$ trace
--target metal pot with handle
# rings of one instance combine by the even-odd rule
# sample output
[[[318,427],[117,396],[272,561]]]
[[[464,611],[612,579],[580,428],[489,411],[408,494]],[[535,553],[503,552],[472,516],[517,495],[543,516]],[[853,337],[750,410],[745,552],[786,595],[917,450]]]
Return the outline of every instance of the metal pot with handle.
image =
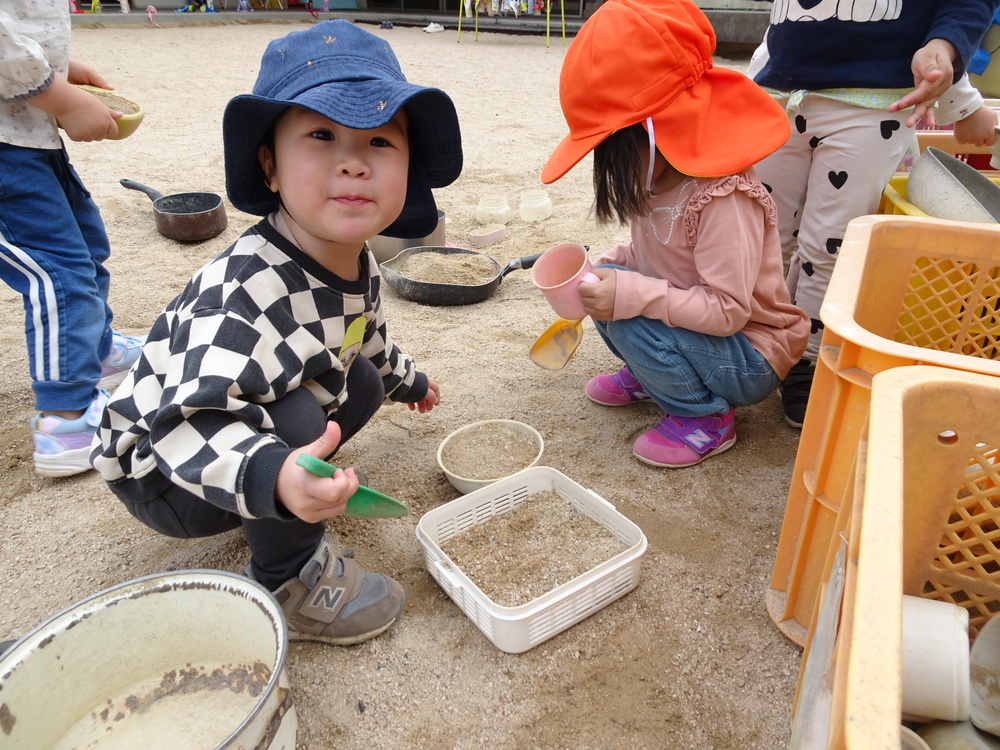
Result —
[[[496,292],[503,278],[513,270],[530,268],[541,254],[517,258],[504,267],[491,257],[468,249],[444,246],[410,247],[390,260],[380,264],[381,276],[393,290],[402,296],[418,303],[439,306],[447,306],[473,304],[487,299]],[[494,266],[496,274],[487,282],[473,285],[428,282],[415,280],[403,275],[401,271],[407,258],[421,253],[432,253],[440,255],[473,255],[487,259]]]
[[[148,195],[152,201],[156,228],[162,235],[171,239],[189,242],[205,240],[217,236],[227,227],[228,222],[224,204],[220,195],[207,192],[193,192],[165,195],[154,189],[128,179],[121,179],[120,184],[125,188],[139,191]]]

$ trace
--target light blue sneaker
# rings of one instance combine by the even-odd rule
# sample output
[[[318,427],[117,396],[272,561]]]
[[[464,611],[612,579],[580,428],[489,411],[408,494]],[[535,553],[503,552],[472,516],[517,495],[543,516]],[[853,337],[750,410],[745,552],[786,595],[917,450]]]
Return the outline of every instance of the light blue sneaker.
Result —
[[[92,469],[89,459],[93,438],[101,420],[103,411],[110,398],[106,390],[100,389],[83,416],[72,421],[56,416],[36,417],[31,420],[34,440],[34,463],[37,474],[49,477],[66,477],[84,472]]]
[[[97,388],[110,389],[120,384],[125,378],[132,365],[139,357],[147,337],[145,336],[138,337],[128,336],[113,330],[112,346],[109,355],[102,362],[102,376]]]

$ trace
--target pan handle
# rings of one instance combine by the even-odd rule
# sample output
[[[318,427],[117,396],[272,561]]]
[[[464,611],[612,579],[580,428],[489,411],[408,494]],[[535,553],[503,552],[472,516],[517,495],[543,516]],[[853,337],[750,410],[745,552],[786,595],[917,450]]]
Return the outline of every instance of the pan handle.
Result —
[[[542,252],[534,255],[517,258],[510,263],[501,271],[500,278],[504,278],[510,271],[517,269],[530,269],[542,254]]]
[[[164,197],[164,195],[154,189],[131,180],[127,179],[120,179],[120,184],[125,188],[139,191],[148,195],[150,199],[154,202],[160,198]]]

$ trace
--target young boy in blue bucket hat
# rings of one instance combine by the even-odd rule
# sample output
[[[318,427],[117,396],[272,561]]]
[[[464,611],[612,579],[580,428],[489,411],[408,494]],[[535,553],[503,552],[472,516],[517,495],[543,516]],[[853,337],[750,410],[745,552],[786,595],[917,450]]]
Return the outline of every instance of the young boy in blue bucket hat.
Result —
[[[363,571],[349,556],[334,554],[323,521],[341,514],[360,483],[352,468],[324,479],[295,464],[299,453],[326,459],[367,423],[387,397],[424,413],[440,403],[440,390],[389,337],[379,293],[379,270],[365,240],[380,233],[404,238],[429,235],[439,221],[431,189],[453,183],[462,168],[461,136],[455,107],[445,92],[407,82],[388,43],[344,20],[325,21],[268,44],[252,94],[233,97],[225,110],[223,128],[227,190],[233,206],[264,218],[200,271],[155,321],[141,358],[107,406],[90,459],[132,515],[161,534],[183,538],[213,535],[242,526],[251,552],[248,574],[275,594],[287,617],[291,638],[346,645],[364,641],[386,630],[403,610],[404,589],[390,577]]]

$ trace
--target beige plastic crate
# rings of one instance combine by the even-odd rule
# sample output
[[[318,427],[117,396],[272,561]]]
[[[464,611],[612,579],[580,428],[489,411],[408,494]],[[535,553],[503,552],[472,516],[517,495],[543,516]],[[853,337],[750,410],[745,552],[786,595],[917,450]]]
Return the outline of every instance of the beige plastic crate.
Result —
[[[806,733],[805,723],[812,723],[813,735],[826,736],[824,747],[834,750],[899,750],[901,711],[901,649],[902,595],[921,596],[956,604],[969,610],[971,639],[1000,606],[1000,378],[934,367],[917,366],[894,369],[874,376],[868,440],[861,443],[856,491],[842,511],[844,534],[830,549],[830,572],[803,655],[793,725],[799,735]]]
[[[847,529],[848,514],[839,513],[854,489],[857,448],[867,434],[872,377],[891,368],[923,364],[999,376],[1000,366],[1000,226],[954,222],[910,216],[870,216],[857,219],[849,225],[821,312],[824,330],[817,367],[791,479],[785,514],[766,602],[772,619],[791,640],[804,645],[820,587],[828,578],[829,549]]]
[[[426,513],[416,526],[416,536],[424,548],[426,567],[445,592],[494,645],[507,653],[519,653],[528,650],[577,623],[629,592],[638,584],[641,558],[648,542],[639,527],[615,509],[611,503],[551,467],[530,468],[460,497]],[[626,550],[571,580],[520,606],[508,607],[496,604],[464,573],[439,546],[454,536],[499,514],[513,511],[531,495],[553,490],[578,511],[603,526],[628,546]],[[553,549],[550,554],[558,556],[561,551]]]

